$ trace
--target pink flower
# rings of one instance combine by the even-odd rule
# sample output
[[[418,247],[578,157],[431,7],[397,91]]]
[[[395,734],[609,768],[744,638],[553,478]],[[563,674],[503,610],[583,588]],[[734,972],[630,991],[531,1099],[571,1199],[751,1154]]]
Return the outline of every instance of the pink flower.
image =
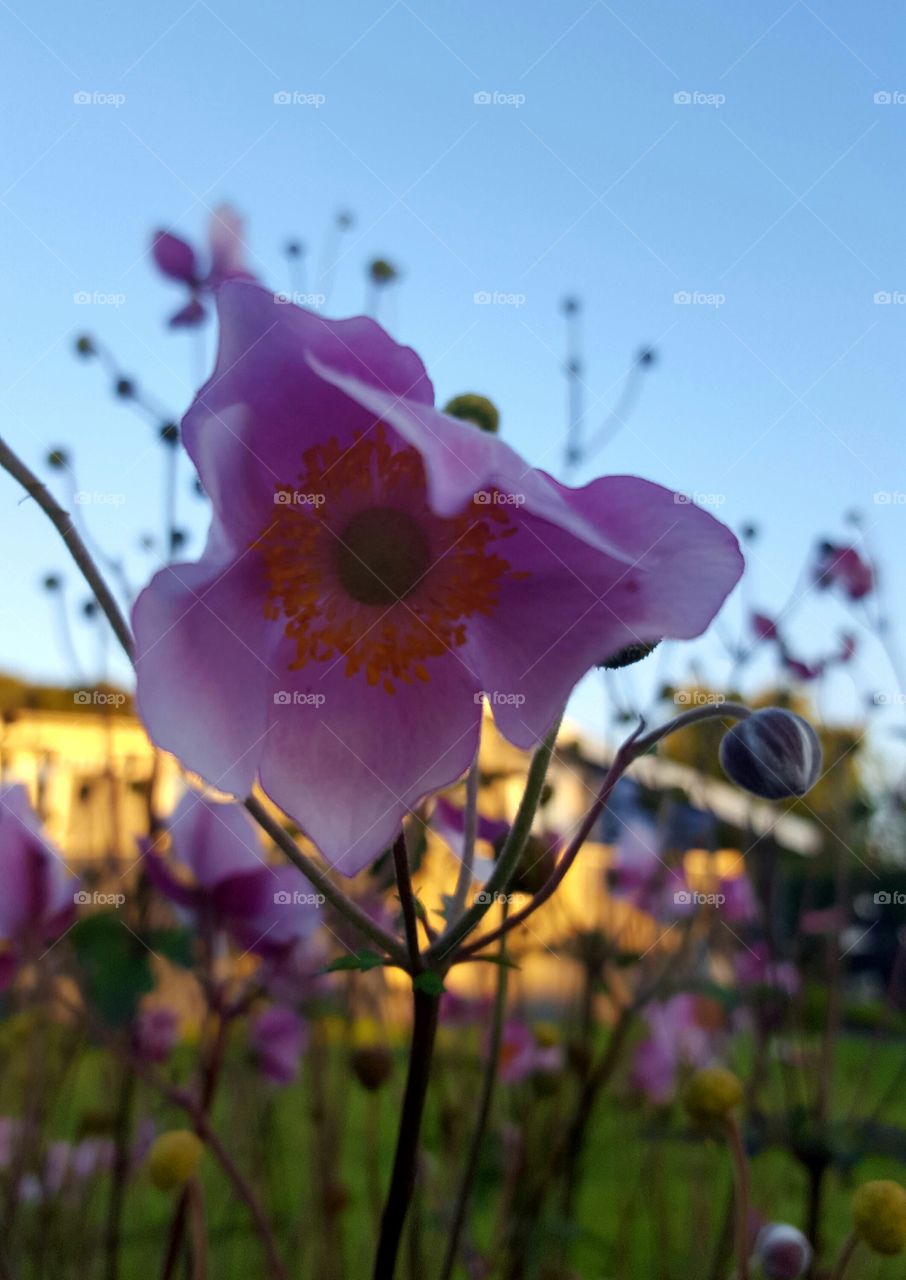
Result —
[[[669,865],[664,854],[662,834],[654,822],[643,812],[634,812],[622,824],[620,836],[608,874],[608,889],[612,896],[629,902],[638,909],[660,920],[674,920],[691,914],[697,907],[688,889],[685,873],[681,867]]]
[[[847,547],[825,542],[819,546],[817,560],[813,571],[815,584],[820,588],[838,587],[850,601],[859,601],[871,592],[875,586],[873,570],[854,547]]]
[[[532,1030],[525,1024],[516,1020],[509,1020],[504,1027],[500,1054],[499,1077],[503,1083],[517,1084],[536,1075],[554,1073],[562,1069],[564,1058],[562,1047],[558,1045],[540,1045]]]
[[[632,1073],[633,1084],[653,1103],[662,1104],[670,1100],[676,1089],[681,1067],[704,1067],[712,1056],[713,1043],[712,1034],[698,1022],[696,1001],[692,996],[683,994],[647,1008],[645,1015],[650,1034],[636,1049]]]
[[[724,901],[720,908],[721,918],[731,924],[749,924],[758,918],[759,910],[757,898],[748,875],[744,873],[737,877],[720,880],[719,891],[724,896]]]
[[[737,953],[735,962],[737,981],[742,988],[761,987],[770,987],[790,996],[797,994],[801,986],[801,979],[795,965],[787,961],[772,961],[767,945],[763,943],[758,943],[751,947],[746,947]]]
[[[780,637],[776,622],[767,615],[755,611],[750,618],[750,624],[757,639],[768,641],[778,641]]]
[[[152,257],[163,275],[186,286],[189,291],[189,299],[169,320],[170,327],[193,327],[205,320],[207,311],[201,299],[205,294],[211,294],[224,280],[240,278],[253,279],[245,263],[243,221],[229,205],[221,205],[212,212],[208,228],[209,260],[207,270],[203,269],[194,249],[188,242],[169,232],[157,231],[152,239]]]
[[[0,979],[11,980],[16,956],[29,945],[42,947],[65,932],[74,918],[78,881],[67,871],[61,854],[48,842],[30,805],[25,788],[20,785],[3,785],[0,789],[0,941],[8,944],[0,970]]]
[[[288,1085],[297,1078],[300,1058],[307,1045],[308,1039],[307,1027],[293,1009],[274,1005],[251,1020],[249,1035],[250,1045],[265,1078],[276,1084]]]
[[[143,1008],[137,1016],[133,1030],[133,1044],[136,1052],[143,1061],[150,1063],[163,1063],[169,1058],[179,1038],[179,1017],[176,1011],[166,1006],[157,1005]]]
[[[220,788],[245,796],[258,776],[267,794],[300,824],[334,867],[351,876],[391,844],[411,807],[461,776],[475,755],[481,719],[481,691],[494,692],[497,726],[517,747],[532,748],[547,732],[579,678],[604,657],[639,639],[695,637],[706,628],[743,569],[733,533],[694,505],[674,502],[674,493],[633,477],[612,477],[573,491],[530,467],[501,439],[434,410],[432,387],[418,357],[365,317],[335,322],[285,304],[251,283],[229,281],[218,290],[221,336],[217,366],[183,422],[183,438],[213,505],[213,523],[204,557],[197,563],[172,565],[158,574],[136,603],[138,702],[152,738]]]
[[[217,802],[199,793],[186,792],[167,824],[171,837],[170,861],[166,860],[152,842],[142,841],[143,864],[150,880],[167,899],[193,913],[199,920],[230,930],[245,949],[260,951],[279,951],[310,935],[319,924],[318,905],[308,885],[293,866],[270,866],[264,858],[253,821],[242,807],[230,802]]]

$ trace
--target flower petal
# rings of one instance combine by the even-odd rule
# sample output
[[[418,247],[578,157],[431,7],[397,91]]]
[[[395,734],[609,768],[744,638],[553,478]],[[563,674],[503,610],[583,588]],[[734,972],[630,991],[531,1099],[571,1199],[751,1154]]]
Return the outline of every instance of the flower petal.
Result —
[[[404,816],[426,795],[452,783],[468,768],[477,750],[481,709],[474,696],[476,677],[453,654],[432,663],[430,683],[399,684],[394,695],[345,675],[341,663],[329,669],[290,672],[275,695],[260,771],[262,787],[276,803],[299,822],[330,863],[345,875],[354,875],[380,855],[397,836]],[[323,698],[323,704],[298,699]]]
[[[139,597],[132,612],[136,644],[137,703],[151,739],[219,789],[244,797],[251,789],[262,744],[267,729],[268,695],[273,673],[267,662],[276,628],[264,618],[255,559],[250,555],[232,563],[219,561],[172,565],[160,571]]]

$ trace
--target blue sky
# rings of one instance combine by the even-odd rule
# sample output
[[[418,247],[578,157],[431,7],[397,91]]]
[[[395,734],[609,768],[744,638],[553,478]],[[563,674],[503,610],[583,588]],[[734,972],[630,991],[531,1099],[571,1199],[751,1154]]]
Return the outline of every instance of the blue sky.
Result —
[[[904,18],[898,5],[772,0],[759,5],[571,0],[555,5],[429,5],[420,0],[324,5],[167,0],[144,9],[111,4],[3,3],[0,28],[7,66],[0,87],[5,128],[0,169],[0,261],[6,310],[0,370],[3,433],[33,466],[57,443],[73,449],[82,489],[123,499],[85,508],[93,529],[109,549],[159,524],[161,456],[149,429],[108,396],[98,367],[73,360],[73,334],[91,329],[156,398],[179,412],[189,403],[195,355],[191,339],[163,328],[179,292],[155,276],[145,249],[158,224],[200,240],[211,206],[229,199],[246,215],[255,268],[273,288],[290,287],[282,244],[298,236],[316,267],[333,214],[343,206],[357,215],[336,269],[328,312],[346,315],[363,307],[363,265],[378,253],[398,262],[405,275],[387,314],[394,335],[419,349],[443,398],[465,389],[486,392],[501,406],[506,436],[533,461],[561,474],[565,410],[563,294],[583,297],[587,423],[590,431],[607,415],[635,349],[652,342],[661,354],[629,425],[581,474],[634,471],[686,492],[717,496],[716,514],[735,526],[752,519],[764,528],[751,565],[751,598],[769,609],[787,598],[814,534],[842,535],[842,513],[858,506],[888,567],[888,587],[901,625],[905,492],[902,379],[906,283],[903,249]],[[7,548],[0,632],[0,666],[41,677],[64,671],[40,576],[66,564],[53,533],[4,478],[0,483],[0,526]],[[844,615],[825,601],[797,614],[795,637],[806,653],[826,651]],[[861,687],[893,688],[877,649],[867,643],[855,671]],[[184,471],[180,511],[198,549],[205,517]],[[844,715],[856,704],[849,675],[830,688],[830,709]],[[712,638],[695,649],[703,672],[720,676],[720,648]],[[684,675],[691,654],[679,650],[664,663],[664,674]],[[82,622],[75,627],[90,669],[96,649]],[[153,562],[134,553],[129,568],[139,582]],[[591,690],[581,706],[594,719],[600,694]],[[727,627],[738,626],[739,600],[727,606]],[[482,291],[518,301],[478,304]]]

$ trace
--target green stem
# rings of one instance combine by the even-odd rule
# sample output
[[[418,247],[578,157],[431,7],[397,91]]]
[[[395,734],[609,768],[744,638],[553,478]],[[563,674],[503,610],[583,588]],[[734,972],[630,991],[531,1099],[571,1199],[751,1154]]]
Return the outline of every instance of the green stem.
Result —
[[[505,1014],[508,979],[508,967],[506,963],[506,938],[502,937],[498,953],[500,961],[492,1019],[490,1042],[484,1071],[482,1091],[476,1123],[457,1197],[450,1234],[440,1280],[450,1280],[455,1265],[490,1115],[500,1058]],[[507,911],[507,902],[503,902],[504,918]]]
[[[517,868],[525,848],[540,801],[547,770],[553,751],[560,722],[559,716],[557,722],[534,754],[529,770],[525,789],[514,821],[479,901],[474,903],[458,921],[453,921],[448,928],[426,952],[427,963],[446,957],[477,926],[499,894],[504,893]]]

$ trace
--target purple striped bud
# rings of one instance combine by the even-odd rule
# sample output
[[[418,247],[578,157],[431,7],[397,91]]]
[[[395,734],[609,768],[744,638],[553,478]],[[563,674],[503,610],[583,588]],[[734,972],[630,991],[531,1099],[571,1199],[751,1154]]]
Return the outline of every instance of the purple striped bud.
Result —
[[[762,798],[774,800],[803,795],[815,784],[822,762],[821,746],[813,727],[801,717],[782,708],[768,708],[754,712],[738,722],[723,737],[720,747],[720,761],[726,775],[740,787]]]
[[[758,1235],[755,1248],[755,1254],[767,1280],[797,1280],[805,1274],[811,1264],[812,1249],[806,1237],[796,1228],[788,1224],[774,1223],[764,1227]]]

